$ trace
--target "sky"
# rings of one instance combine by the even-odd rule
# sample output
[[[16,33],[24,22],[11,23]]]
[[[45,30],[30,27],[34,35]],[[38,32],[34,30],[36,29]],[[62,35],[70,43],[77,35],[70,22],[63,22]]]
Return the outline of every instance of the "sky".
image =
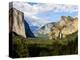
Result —
[[[46,23],[55,22],[59,21],[61,16],[72,16],[73,17],[78,15],[78,7],[75,5],[68,5],[60,4],[46,3],[36,3],[26,2],[22,2],[16,1],[18,2],[13,2],[13,7],[14,7],[19,10],[23,12],[24,13],[24,17],[27,22],[27,17],[31,19],[29,19],[32,23],[31,24],[35,26],[37,25],[40,26],[46,24]]]

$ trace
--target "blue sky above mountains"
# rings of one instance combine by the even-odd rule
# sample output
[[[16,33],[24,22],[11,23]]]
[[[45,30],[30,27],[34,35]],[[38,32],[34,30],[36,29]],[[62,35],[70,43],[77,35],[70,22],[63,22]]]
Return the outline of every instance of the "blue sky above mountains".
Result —
[[[27,17],[31,19],[29,19],[31,21],[29,22],[30,24],[34,25],[35,27],[36,25],[43,25],[50,22],[55,22],[59,20],[61,16],[73,16],[73,17],[78,15],[78,7],[76,5],[53,4],[51,3],[51,4],[49,3],[49,4],[48,3],[29,3],[29,2],[19,2],[17,1],[17,2],[13,2],[13,7],[15,7],[17,9],[21,11],[24,13],[24,18],[25,18],[25,20],[27,20]],[[31,23],[30,22],[31,22]]]

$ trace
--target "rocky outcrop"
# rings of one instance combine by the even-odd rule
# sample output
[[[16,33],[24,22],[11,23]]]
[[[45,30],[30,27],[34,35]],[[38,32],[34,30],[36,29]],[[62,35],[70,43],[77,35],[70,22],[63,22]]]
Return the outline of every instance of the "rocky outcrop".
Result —
[[[55,26],[51,27],[51,32],[49,34],[50,39],[55,39],[59,38],[57,39],[61,38],[59,39],[66,37],[66,35],[72,34],[73,33],[77,31],[78,31],[78,18],[77,17],[73,17],[67,16],[69,17],[63,16],[62,15],[61,19]]]
[[[69,16],[65,18],[66,20],[67,21],[63,20],[64,21],[64,25],[62,22],[63,27],[65,24],[65,27],[62,31],[63,34],[71,34],[76,31],[78,30],[78,18],[76,17],[69,17]]]
[[[9,33],[12,32],[13,32],[25,38],[26,38],[26,34],[24,33],[26,33],[24,23],[24,13],[23,13],[20,11],[14,8],[10,8],[9,11]]]

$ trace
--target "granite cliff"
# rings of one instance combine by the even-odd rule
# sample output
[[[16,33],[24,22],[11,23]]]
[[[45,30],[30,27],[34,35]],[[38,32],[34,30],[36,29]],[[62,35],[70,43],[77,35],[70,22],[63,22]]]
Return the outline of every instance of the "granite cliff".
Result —
[[[26,34],[24,33],[26,33],[24,23],[24,14],[20,11],[14,8],[11,8],[9,11],[9,32],[13,32],[19,35],[21,35],[21,36],[26,38]]]
[[[28,37],[34,37],[34,35],[31,30],[28,23],[27,23],[25,19],[24,21],[24,13],[20,11],[15,8],[11,8],[9,11],[9,32],[12,33],[10,32],[17,34],[15,35],[19,35],[25,38]]]

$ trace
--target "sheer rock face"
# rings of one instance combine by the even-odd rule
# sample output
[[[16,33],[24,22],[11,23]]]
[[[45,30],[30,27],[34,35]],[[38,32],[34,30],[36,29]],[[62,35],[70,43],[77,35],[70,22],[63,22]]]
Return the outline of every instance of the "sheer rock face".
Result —
[[[24,14],[20,11],[16,10],[18,9],[12,8],[10,9],[9,10],[9,32],[14,32],[19,35],[20,35],[25,38],[26,38],[26,34],[25,33],[27,32],[25,32],[24,19]]]

